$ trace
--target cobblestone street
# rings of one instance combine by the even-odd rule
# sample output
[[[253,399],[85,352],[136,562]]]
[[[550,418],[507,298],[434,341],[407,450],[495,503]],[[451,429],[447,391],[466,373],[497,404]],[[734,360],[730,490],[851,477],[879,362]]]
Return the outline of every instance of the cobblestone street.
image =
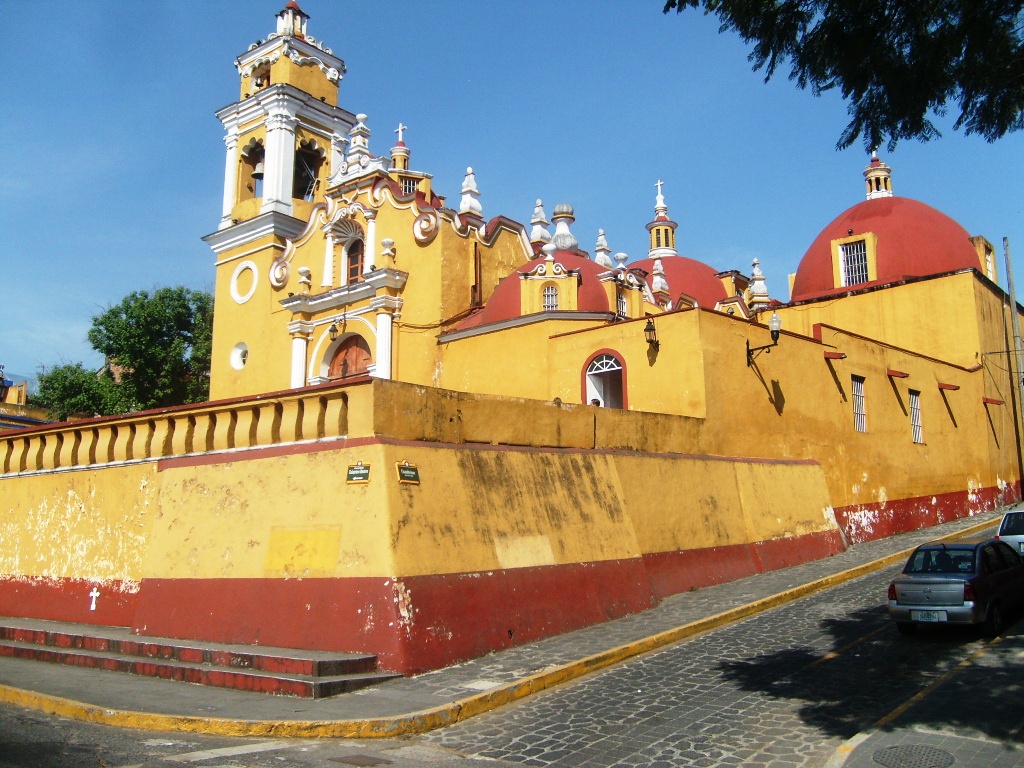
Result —
[[[913,640],[900,637],[884,612],[885,587],[896,569],[890,569],[721,629],[554,691],[424,737],[427,741],[472,754],[530,765],[657,766],[822,766],[845,740],[870,726],[984,644],[971,632],[923,633]]]

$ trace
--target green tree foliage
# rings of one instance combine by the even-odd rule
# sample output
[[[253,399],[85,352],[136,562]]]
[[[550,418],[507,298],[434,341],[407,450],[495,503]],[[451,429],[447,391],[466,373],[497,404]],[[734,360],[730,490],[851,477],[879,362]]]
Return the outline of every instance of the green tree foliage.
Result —
[[[212,331],[213,300],[209,293],[180,287],[164,287],[153,292],[137,291],[93,318],[88,340],[94,349],[105,357],[107,364],[101,372],[88,372],[79,364],[57,366],[39,374],[39,391],[33,401],[51,410],[56,418],[65,419],[72,414],[107,415],[205,401],[208,397]]]
[[[46,408],[50,413],[51,417],[62,421],[74,416],[84,416],[88,417],[119,412],[119,399],[112,379],[106,371],[92,371],[85,369],[81,363],[59,365],[42,371],[38,375],[39,390],[32,398],[33,404]]]
[[[861,137],[868,150],[887,142],[891,151],[900,139],[928,140],[940,136],[931,118],[944,115],[949,104],[960,112],[953,127],[992,141],[1024,127],[1024,54],[1021,37],[1024,0],[667,0],[663,12],[699,8],[720,18],[722,31],[733,30],[754,47],[749,57],[756,70],[765,68],[767,81],[786,59],[791,63],[790,79],[816,94],[837,88],[847,102],[851,120],[839,139],[838,148],[848,147]]]

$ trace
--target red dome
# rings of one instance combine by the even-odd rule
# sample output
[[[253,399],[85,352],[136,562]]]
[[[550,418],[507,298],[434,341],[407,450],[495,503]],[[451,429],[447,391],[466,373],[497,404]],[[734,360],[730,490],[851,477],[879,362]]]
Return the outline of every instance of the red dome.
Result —
[[[967,231],[951,218],[924,203],[909,198],[887,197],[864,201],[842,213],[821,232],[804,255],[797,270],[792,290],[793,301],[846,292],[857,286],[835,287],[831,241],[855,235],[873,233],[876,237],[876,279],[860,285],[879,285],[907,278],[938,274],[969,268],[980,268],[979,258]]]
[[[544,258],[536,258],[519,267],[516,271],[501,280],[484,308],[463,320],[458,326],[458,330],[490,324],[521,316],[521,289],[523,281],[518,275],[530,273],[544,262]],[[563,266],[567,270],[580,272],[578,282],[572,280],[571,285],[577,289],[577,312],[611,312],[607,295],[598,277],[609,270],[584,257],[570,251],[555,251],[554,262]]]
[[[719,302],[729,297],[722,280],[716,276],[717,271],[705,263],[683,256],[668,256],[660,258],[669,288],[669,292],[673,309],[682,295],[695,299],[699,307],[713,309]],[[648,272],[647,282],[650,287],[653,277],[654,259],[647,258],[628,265]]]

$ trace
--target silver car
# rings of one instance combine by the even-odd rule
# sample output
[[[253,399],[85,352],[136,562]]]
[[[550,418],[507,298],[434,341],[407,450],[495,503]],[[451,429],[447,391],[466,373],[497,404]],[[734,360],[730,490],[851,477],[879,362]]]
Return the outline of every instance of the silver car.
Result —
[[[1000,523],[999,529],[996,538],[1006,542],[1014,549],[1019,552],[1024,552],[1024,510],[1018,510],[1005,513]]]
[[[912,634],[920,624],[970,624],[983,625],[985,636],[995,637],[1002,629],[1006,615],[1024,603],[1024,563],[1019,553],[1005,542],[990,538],[934,542],[919,546],[911,555],[900,576],[892,581],[888,589],[888,611],[902,634]]]

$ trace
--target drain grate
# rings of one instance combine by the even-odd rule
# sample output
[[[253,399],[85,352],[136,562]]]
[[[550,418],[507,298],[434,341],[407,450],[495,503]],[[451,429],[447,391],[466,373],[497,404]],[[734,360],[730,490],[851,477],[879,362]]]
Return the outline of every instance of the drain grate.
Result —
[[[922,745],[899,745],[876,750],[872,758],[874,762],[887,768],[948,768],[954,764],[955,758],[949,752],[933,747]]]

